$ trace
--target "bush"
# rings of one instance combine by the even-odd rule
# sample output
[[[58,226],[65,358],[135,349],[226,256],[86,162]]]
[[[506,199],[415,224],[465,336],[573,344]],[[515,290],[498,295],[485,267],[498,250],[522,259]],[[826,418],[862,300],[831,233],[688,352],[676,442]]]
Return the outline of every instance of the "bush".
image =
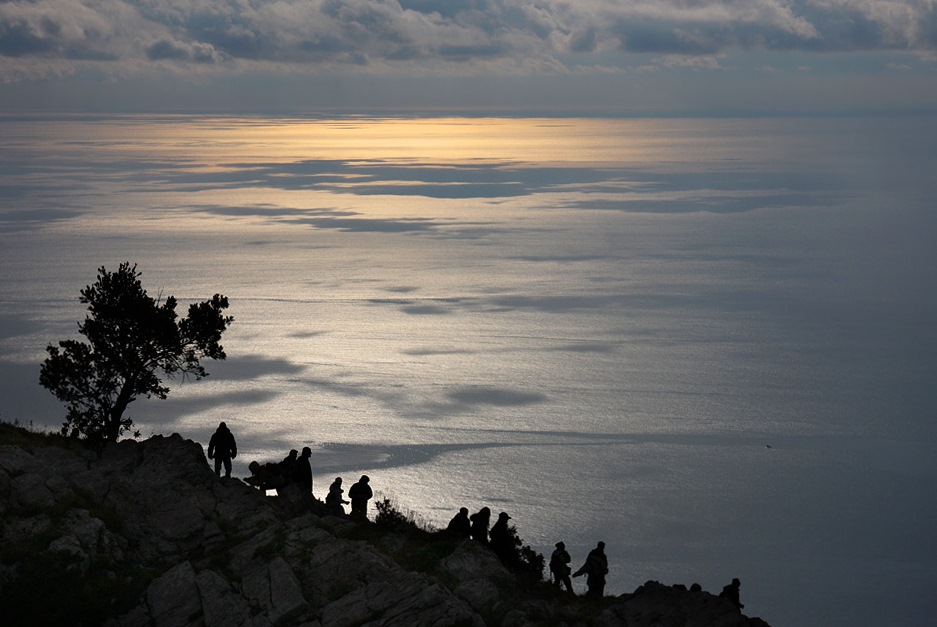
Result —
[[[374,523],[379,526],[391,530],[400,530],[408,528],[417,529],[417,524],[409,517],[398,509],[395,502],[388,498],[381,500],[375,501],[375,505],[377,512]]]
[[[544,556],[525,544],[518,534],[515,526],[509,525],[507,529],[509,537],[512,543],[512,549],[502,560],[508,568],[516,574],[534,582],[543,580],[545,562]]]

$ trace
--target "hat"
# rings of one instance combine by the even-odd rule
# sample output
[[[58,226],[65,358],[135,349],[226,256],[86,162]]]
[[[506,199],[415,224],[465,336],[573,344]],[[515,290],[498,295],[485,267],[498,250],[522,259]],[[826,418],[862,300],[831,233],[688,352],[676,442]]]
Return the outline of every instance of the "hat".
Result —
[[[560,549],[564,549],[565,547],[565,543],[562,541],[555,543],[555,547]]]
[[[506,512],[502,512],[499,514],[499,518],[507,519],[511,519],[511,518]]]

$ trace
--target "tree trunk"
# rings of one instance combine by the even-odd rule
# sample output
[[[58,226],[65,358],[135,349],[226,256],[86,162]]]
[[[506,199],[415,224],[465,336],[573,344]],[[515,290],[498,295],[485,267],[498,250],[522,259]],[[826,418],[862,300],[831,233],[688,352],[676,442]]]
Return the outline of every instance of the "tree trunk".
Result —
[[[117,441],[120,434],[123,414],[129,404],[133,399],[133,386],[128,380],[121,389],[110,411],[105,428],[105,439],[108,441]]]

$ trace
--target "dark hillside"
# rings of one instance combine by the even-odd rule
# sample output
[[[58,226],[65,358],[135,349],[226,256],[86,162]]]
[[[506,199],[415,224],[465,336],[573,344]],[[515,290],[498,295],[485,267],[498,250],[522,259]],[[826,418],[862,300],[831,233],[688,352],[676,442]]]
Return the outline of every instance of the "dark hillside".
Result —
[[[217,479],[210,469],[201,445],[176,435],[91,447],[78,440],[40,434],[0,423],[0,614],[5,625],[107,625],[113,627],[225,627],[395,625],[575,625],[765,627],[764,621],[744,617],[729,602],[706,592],[692,592],[650,582],[631,594],[594,601],[559,594],[551,585],[531,581],[506,569],[492,551],[472,541],[456,541],[417,528],[388,503],[381,503],[377,524],[329,516],[294,492],[272,498],[236,479]]]

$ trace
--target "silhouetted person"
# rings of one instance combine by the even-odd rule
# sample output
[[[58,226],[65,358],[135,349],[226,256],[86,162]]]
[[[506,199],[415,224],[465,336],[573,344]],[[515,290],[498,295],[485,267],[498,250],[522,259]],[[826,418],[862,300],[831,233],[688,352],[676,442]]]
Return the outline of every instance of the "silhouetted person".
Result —
[[[722,591],[719,595],[719,597],[727,599],[735,605],[737,609],[741,610],[744,606],[740,601],[740,580],[734,577],[731,583],[723,587]]]
[[[584,574],[587,576],[587,591],[586,595],[592,597],[600,597],[604,596],[605,577],[608,571],[608,565],[607,558],[604,552],[605,543],[600,540],[595,548],[588,555],[586,561],[572,576],[577,577]]]
[[[298,451],[294,449],[291,449],[288,455],[280,463],[280,473],[286,482],[290,482],[295,481],[296,463],[297,461]]]
[[[372,490],[369,484],[369,477],[366,475],[362,475],[358,482],[352,485],[348,492],[349,497],[351,500],[351,517],[363,520],[367,518],[367,505],[373,494]]]
[[[486,545],[488,544],[488,532],[491,514],[490,510],[487,506],[470,516],[470,534],[472,538]]]
[[[508,522],[511,517],[505,512],[501,512],[496,522],[491,528],[489,535],[489,546],[501,560],[504,563],[512,562],[514,545],[511,533],[508,528]]]
[[[471,522],[469,518],[469,510],[463,506],[459,511],[450,521],[446,531],[452,535],[461,539],[469,538],[471,534]]]
[[[256,461],[253,461],[247,466],[252,475],[244,480],[249,484],[264,490],[269,489],[274,489],[280,478],[278,464],[267,463],[262,465]]]
[[[311,450],[309,447],[304,447],[300,456],[296,461],[294,475],[304,494],[312,494],[313,482],[312,472],[310,464]]]
[[[231,471],[231,460],[236,457],[237,451],[235,439],[232,433],[227,427],[225,422],[221,422],[215,433],[211,436],[208,448],[208,458],[215,460],[215,471],[217,476],[221,476],[221,467],[224,466],[226,478],[230,477]]]
[[[328,494],[326,497],[326,504],[328,512],[333,515],[343,516],[345,512],[342,506],[348,503],[343,497],[342,478],[337,476],[330,486]]]
[[[570,577],[571,569],[570,565],[571,559],[570,555],[566,550],[564,542],[560,541],[554,546],[556,547],[551,556],[549,564],[550,571],[553,578],[553,582],[558,588],[565,585],[567,591],[573,594],[573,590]]]

